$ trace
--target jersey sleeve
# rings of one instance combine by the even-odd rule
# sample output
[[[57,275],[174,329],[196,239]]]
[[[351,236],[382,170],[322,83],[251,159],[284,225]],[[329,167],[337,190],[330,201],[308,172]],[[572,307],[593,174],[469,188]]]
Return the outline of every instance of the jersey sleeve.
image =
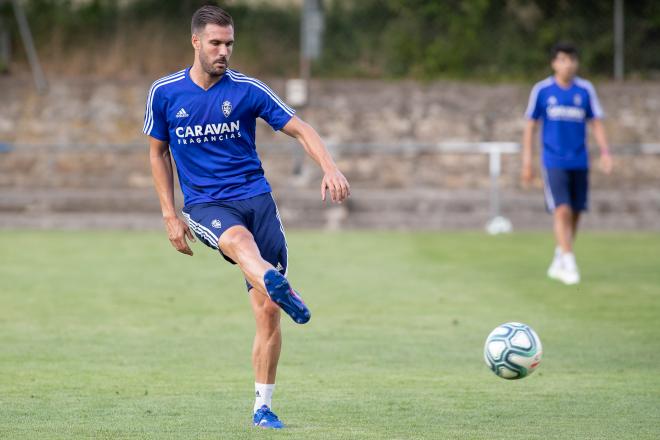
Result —
[[[281,130],[295,114],[295,110],[288,106],[269,88],[264,84],[260,82],[254,82],[252,91],[256,115],[264,120],[276,131]]]
[[[586,108],[586,115],[587,119],[601,119],[605,116],[595,89],[590,82],[585,82],[585,87],[587,90],[589,98]]]
[[[533,88],[530,94],[526,111],[525,112],[525,116],[527,119],[536,120],[540,119],[543,113],[543,109],[541,105],[540,93],[541,89],[540,84],[536,84]]]
[[[169,142],[169,131],[164,109],[165,101],[155,84],[151,88],[147,97],[146,108],[144,122],[143,133],[165,142]]]

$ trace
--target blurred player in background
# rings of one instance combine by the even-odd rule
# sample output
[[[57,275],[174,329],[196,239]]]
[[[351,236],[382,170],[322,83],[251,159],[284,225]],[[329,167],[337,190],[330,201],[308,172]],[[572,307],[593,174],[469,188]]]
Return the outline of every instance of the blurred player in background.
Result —
[[[233,19],[223,10],[214,6],[203,6],[192,17],[192,40],[195,56],[193,66],[155,81],[149,92],[143,132],[149,136],[151,167],[168,236],[173,246],[181,253],[194,255],[185,238],[195,241],[191,229],[204,244],[219,251],[226,260],[239,266],[246,280],[256,324],[256,333],[253,346],[253,364],[255,379],[254,425],[265,428],[282,428],[283,424],[270,408],[281,347],[280,308],[297,323],[304,324],[310,319],[310,311],[287,281],[288,252],[282,223],[256,150],[255,125],[257,116],[264,119],[271,127],[297,139],[322,169],[321,198],[325,200],[327,190],[333,202],[341,202],[349,196],[348,182],[336,165],[316,131],[302,120],[264,83],[228,68],[234,41]],[[184,198],[183,214],[187,223],[178,217],[174,207],[172,157],[175,162]]]
[[[553,260],[547,273],[550,278],[559,280],[567,284],[576,284],[581,280],[573,250],[581,212],[588,210],[589,166],[587,139],[587,122],[590,126],[600,150],[600,165],[603,172],[609,174],[613,166],[607,139],[602,121],[603,111],[593,85],[588,81],[576,76],[578,68],[578,53],[576,48],[569,44],[557,44],[551,50],[551,65],[554,75],[539,82],[532,89],[525,115],[527,119],[523,137],[522,166],[522,181],[526,187],[533,179],[532,151],[533,141],[538,125],[542,120],[542,162],[541,167],[547,208],[553,215],[556,246]]]

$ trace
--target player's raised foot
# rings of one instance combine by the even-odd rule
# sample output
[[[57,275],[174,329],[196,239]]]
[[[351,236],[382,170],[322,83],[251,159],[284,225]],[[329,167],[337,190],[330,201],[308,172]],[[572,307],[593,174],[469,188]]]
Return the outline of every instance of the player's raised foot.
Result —
[[[261,407],[254,413],[253,422],[254,426],[266,429],[280,429],[284,428],[284,425],[279,419],[275,413],[274,414],[266,404]]]
[[[273,301],[298,324],[305,324],[310,320],[311,316],[310,311],[298,294],[292,289],[287,279],[282,274],[271,268],[264,276],[264,281],[268,294]]]

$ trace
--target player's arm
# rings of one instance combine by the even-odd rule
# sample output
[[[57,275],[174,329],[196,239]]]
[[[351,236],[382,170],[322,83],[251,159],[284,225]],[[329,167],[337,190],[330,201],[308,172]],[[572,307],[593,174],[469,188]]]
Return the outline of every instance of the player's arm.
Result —
[[[193,253],[186,240],[187,236],[191,241],[195,241],[194,237],[186,224],[176,215],[174,197],[173,169],[170,154],[168,143],[150,136],[149,138],[150,156],[150,162],[155,188],[159,199],[163,217],[168,237],[173,246],[180,252],[192,256]]]
[[[309,156],[316,161],[323,171],[324,175],[321,185],[322,196],[322,200],[325,200],[327,189],[330,193],[331,201],[340,203],[350,195],[350,187],[348,181],[338,168],[322,140],[314,128],[296,116],[293,116],[281,130],[286,134],[297,139],[302,145]]]
[[[533,144],[539,124],[537,119],[527,119],[524,129],[522,143],[522,161],[521,180],[524,186],[526,186],[530,184],[533,178],[533,168],[532,164],[533,156]]]
[[[611,173],[613,166],[613,162],[611,157],[609,144],[602,119],[598,118],[593,118],[590,123],[593,134],[600,151],[600,166],[603,172],[607,174]]]

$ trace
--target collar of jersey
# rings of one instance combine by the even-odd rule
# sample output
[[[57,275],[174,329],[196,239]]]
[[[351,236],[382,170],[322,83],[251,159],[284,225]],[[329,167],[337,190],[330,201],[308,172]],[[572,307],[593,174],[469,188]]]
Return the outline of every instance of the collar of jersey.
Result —
[[[224,81],[227,76],[226,71],[219,80],[208,89],[206,90],[194,82],[190,76],[189,72],[192,66],[190,66],[185,69],[185,77],[189,84],[196,90],[203,93],[207,93],[211,91]]]
[[[551,75],[552,80],[553,84],[563,91],[569,91],[574,88],[576,84],[577,76],[574,76],[568,88],[566,88],[560,85],[557,81],[554,75]]]

